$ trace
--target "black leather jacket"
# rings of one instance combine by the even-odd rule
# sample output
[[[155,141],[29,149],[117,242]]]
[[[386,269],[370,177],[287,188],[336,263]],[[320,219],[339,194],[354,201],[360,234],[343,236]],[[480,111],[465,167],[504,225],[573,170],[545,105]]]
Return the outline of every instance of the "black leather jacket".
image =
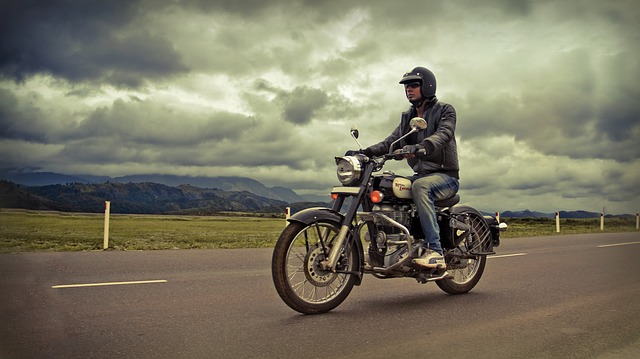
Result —
[[[440,102],[435,98],[426,105],[423,117],[427,122],[427,128],[407,137],[394,146],[393,150],[400,149],[406,145],[419,144],[425,147],[427,154],[423,156],[408,159],[408,163],[415,173],[421,175],[439,172],[447,174],[452,177],[459,178],[459,166],[456,141],[455,137],[456,115],[454,107],[448,104]],[[410,131],[409,123],[411,119],[417,116],[416,108],[412,105],[409,110],[402,113],[400,124],[387,138],[380,142],[367,148],[364,153],[379,155],[389,153],[391,143]]]

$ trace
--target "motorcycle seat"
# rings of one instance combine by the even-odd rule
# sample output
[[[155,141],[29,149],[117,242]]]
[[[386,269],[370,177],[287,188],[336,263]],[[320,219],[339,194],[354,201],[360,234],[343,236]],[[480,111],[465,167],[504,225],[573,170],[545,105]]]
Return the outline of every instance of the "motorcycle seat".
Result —
[[[435,201],[434,204],[437,207],[443,207],[441,208],[454,206],[455,204],[459,203],[461,197],[457,194],[452,197],[442,200]]]

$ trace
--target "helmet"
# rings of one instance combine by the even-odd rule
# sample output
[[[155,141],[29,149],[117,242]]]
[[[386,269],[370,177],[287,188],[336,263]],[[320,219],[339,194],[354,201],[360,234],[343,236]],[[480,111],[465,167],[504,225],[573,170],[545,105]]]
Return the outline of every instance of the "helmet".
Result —
[[[435,96],[436,92],[436,79],[434,74],[429,70],[423,67],[417,67],[404,74],[403,77],[399,83],[404,84],[416,81],[421,81],[421,93],[424,98],[430,98]]]

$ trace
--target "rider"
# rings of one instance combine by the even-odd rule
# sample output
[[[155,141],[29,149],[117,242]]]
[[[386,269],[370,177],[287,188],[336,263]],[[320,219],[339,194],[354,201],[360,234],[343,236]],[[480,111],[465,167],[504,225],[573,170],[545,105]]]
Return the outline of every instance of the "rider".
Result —
[[[347,155],[355,153],[362,153],[370,157],[389,153],[391,144],[410,130],[409,121],[415,117],[423,117],[427,122],[427,128],[407,137],[393,147],[394,152],[409,153],[405,157],[416,175],[412,176],[412,195],[418,211],[423,232],[425,236],[423,244],[425,249],[421,256],[413,261],[417,265],[425,268],[447,270],[439,237],[439,229],[434,201],[447,199],[454,196],[459,188],[459,167],[455,135],[456,113],[453,106],[438,101],[436,97],[436,79],[431,71],[423,67],[417,67],[405,74],[399,83],[404,85],[405,94],[412,106],[402,114],[400,124],[386,139],[365,149],[357,151],[348,151]]]

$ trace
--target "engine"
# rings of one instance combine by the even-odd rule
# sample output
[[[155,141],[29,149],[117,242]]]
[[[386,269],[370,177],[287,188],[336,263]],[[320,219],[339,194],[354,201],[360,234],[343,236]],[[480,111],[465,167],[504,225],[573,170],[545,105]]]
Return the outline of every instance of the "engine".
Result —
[[[375,240],[377,245],[378,251],[377,253],[378,257],[384,256],[384,266],[387,267],[394,264],[408,256],[406,244],[399,244],[393,242],[405,241],[407,236],[404,230],[397,225],[405,226],[410,231],[416,211],[413,205],[407,204],[402,205],[376,205],[372,208],[373,222],[376,228],[376,234],[373,239],[367,236],[366,240]],[[372,248],[370,244],[369,253],[372,254]],[[395,223],[389,221],[385,218],[392,219]]]

